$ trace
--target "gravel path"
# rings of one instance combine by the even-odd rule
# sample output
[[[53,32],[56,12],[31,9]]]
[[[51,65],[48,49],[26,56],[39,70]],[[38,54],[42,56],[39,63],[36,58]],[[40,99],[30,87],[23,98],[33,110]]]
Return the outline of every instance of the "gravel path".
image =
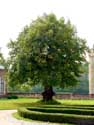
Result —
[[[0,125],[57,125],[53,123],[40,122],[36,122],[36,121],[29,122],[21,120],[17,120],[16,118],[13,118],[12,113],[16,112],[16,110],[0,110]]]

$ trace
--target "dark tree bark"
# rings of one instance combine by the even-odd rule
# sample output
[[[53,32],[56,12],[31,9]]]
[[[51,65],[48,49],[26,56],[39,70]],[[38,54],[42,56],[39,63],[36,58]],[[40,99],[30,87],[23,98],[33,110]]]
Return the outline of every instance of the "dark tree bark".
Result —
[[[43,99],[43,101],[47,101],[52,100],[54,95],[55,95],[55,91],[54,93],[52,86],[45,86],[44,88],[44,92],[42,93]]]

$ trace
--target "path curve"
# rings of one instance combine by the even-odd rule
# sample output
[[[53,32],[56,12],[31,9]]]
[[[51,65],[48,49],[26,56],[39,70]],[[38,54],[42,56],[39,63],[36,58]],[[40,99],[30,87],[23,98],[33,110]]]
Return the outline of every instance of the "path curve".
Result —
[[[21,120],[19,120],[13,117],[12,114],[13,113],[18,111],[16,110],[0,110],[0,125],[57,125],[53,123],[40,122],[36,122],[36,121],[29,122]]]

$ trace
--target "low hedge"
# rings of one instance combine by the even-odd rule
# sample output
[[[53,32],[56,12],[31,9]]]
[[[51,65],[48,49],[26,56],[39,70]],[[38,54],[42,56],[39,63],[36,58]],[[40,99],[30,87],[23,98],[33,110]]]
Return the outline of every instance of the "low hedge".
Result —
[[[94,107],[89,107],[83,106],[85,107],[81,106],[83,107],[79,106],[58,106],[60,105],[56,106],[49,105],[48,107],[48,105],[42,106],[43,105],[38,105],[38,107],[47,108],[58,108],[60,111],[62,108],[73,109],[83,109],[94,110]]]
[[[26,109],[29,109],[27,110],[36,111],[48,113],[61,113],[72,114],[85,115],[94,115],[94,110],[80,109],[75,109],[61,108],[62,109],[54,108],[50,108],[36,107],[31,107]]]
[[[57,108],[70,107],[68,108],[73,107],[77,108],[75,107],[80,108],[94,108],[94,105],[40,105],[38,106],[45,107],[49,107],[53,108],[53,107]]]
[[[20,108],[18,111],[19,115],[25,118],[29,118],[33,120],[47,121],[51,122],[64,123],[70,123],[78,125],[94,125],[94,116],[90,116],[86,115],[88,116],[84,115],[85,116],[81,115],[68,114],[62,113],[49,113],[37,111],[28,110],[27,108]]]

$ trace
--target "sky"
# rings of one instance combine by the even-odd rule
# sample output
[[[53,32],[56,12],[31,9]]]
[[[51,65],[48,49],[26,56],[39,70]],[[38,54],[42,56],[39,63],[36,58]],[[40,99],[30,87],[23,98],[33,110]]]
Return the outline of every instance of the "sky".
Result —
[[[28,25],[39,16],[42,16],[44,12],[45,13],[49,14],[50,13],[54,13],[58,18],[63,17],[67,20],[70,19],[71,23],[77,28],[77,32],[79,37],[86,39],[87,43],[87,44],[90,48],[93,46],[94,40],[94,0],[0,0],[0,42],[1,52],[5,55],[3,56],[8,57],[8,51],[7,44],[9,43],[10,39],[15,40],[24,27],[24,26]]]

